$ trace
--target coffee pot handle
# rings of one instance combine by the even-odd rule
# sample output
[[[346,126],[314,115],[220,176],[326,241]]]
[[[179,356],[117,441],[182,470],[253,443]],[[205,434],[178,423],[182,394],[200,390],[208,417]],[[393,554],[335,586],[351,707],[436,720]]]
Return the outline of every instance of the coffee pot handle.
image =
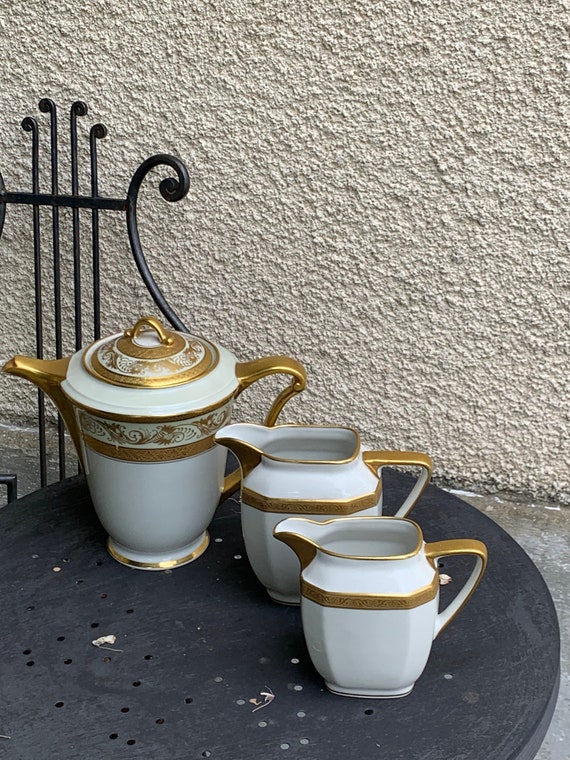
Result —
[[[296,360],[286,356],[269,356],[258,359],[236,364],[236,374],[238,382],[238,387],[235,397],[239,396],[244,390],[257,381],[273,374],[284,374],[292,376],[291,382],[279,395],[272,404],[264,422],[265,426],[273,426],[286,403],[295,395],[305,389],[307,377],[305,368]]]
[[[460,555],[474,555],[476,559],[475,566],[470,576],[459,592],[444,610],[437,615],[434,633],[434,640],[441,632],[456,616],[462,610],[480,582],[487,564],[487,548],[481,541],[473,539],[453,539],[425,544],[425,556],[433,561],[437,570],[437,562],[442,557]]]
[[[236,365],[236,375],[238,382],[238,388],[235,394],[235,399],[251,385],[261,379],[273,374],[285,374],[290,375],[292,379],[288,386],[279,394],[270,407],[264,422],[265,426],[273,426],[286,403],[294,396],[305,389],[307,380],[306,371],[300,363],[291,357],[280,356],[270,356],[245,362],[241,362]],[[239,467],[234,471],[225,477],[220,500],[220,504],[240,487],[241,471]]]
[[[376,474],[378,469],[384,466],[416,466],[422,469],[421,473],[409,494],[396,513],[394,517],[406,517],[416,504],[431,479],[433,464],[431,459],[428,455],[418,452],[388,451],[365,451],[362,456],[366,465]]]

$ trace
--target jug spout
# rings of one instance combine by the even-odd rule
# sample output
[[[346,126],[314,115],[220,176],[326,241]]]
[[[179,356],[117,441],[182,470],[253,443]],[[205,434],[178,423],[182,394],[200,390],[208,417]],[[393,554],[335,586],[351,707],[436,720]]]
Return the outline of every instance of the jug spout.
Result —
[[[40,389],[52,400],[62,417],[71,437],[80,461],[82,460],[79,430],[72,405],[70,401],[62,390],[61,385],[66,376],[68,367],[71,357],[67,357],[55,360],[46,360],[22,356],[15,356],[4,365],[3,372],[25,378],[34,384]]]
[[[242,472],[242,478],[246,477],[259,463],[264,452],[264,448],[271,435],[271,429],[261,425],[246,423],[236,423],[222,427],[215,435],[216,442],[230,449],[238,459]]]
[[[322,530],[323,526],[329,522],[325,523],[303,518],[287,518],[276,525],[273,532],[274,537],[287,545],[296,553],[301,565],[301,571],[307,568],[316,555],[320,545],[317,539],[318,535]]]

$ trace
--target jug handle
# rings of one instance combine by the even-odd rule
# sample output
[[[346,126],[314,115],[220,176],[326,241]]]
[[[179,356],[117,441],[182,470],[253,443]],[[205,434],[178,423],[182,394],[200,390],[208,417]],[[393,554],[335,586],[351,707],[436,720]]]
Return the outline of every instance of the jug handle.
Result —
[[[396,513],[394,517],[406,517],[416,504],[420,497],[431,480],[433,465],[431,458],[426,454],[419,452],[381,451],[365,451],[362,456],[365,463],[377,476],[377,469],[384,466],[416,466],[422,468],[422,472],[405,500]]]
[[[453,539],[425,544],[425,556],[434,562],[436,569],[438,559],[445,556],[468,555],[474,555],[476,559],[475,566],[470,576],[457,595],[442,612],[438,613],[435,624],[434,640],[445,627],[453,620],[466,604],[481,580],[487,564],[487,548],[481,541],[473,539]]]
[[[236,374],[238,382],[238,388],[235,396],[236,398],[251,385],[261,379],[273,374],[287,374],[292,376],[292,381],[279,395],[272,404],[264,422],[265,426],[273,426],[285,404],[295,395],[305,389],[307,377],[304,367],[297,361],[288,356],[270,356],[246,362],[236,364]]]
[[[279,355],[266,357],[246,362],[241,362],[236,365],[236,375],[238,382],[238,388],[235,394],[235,399],[251,385],[257,381],[272,374],[287,374],[292,376],[291,382],[277,397],[271,406],[264,423],[267,426],[273,426],[286,403],[295,395],[305,389],[307,377],[304,367],[297,361],[289,357]],[[239,488],[241,479],[241,470],[240,467],[225,477],[220,499],[220,504]]]

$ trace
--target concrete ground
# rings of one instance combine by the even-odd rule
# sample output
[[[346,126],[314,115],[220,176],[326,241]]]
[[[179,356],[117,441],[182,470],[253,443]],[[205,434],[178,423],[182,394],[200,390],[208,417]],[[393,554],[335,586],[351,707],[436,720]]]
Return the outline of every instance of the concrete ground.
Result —
[[[570,760],[570,537],[570,508],[511,494],[496,493],[483,495],[467,491],[452,490],[458,497],[481,510],[508,532],[525,550],[540,571],[548,586],[557,610],[561,633],[561,682],[557,707],[547,735],[537,756],[537,760]]]
[[[546,738],[537,756],[537,760],[570,760],[570,522],[570,507],[562,507],[554,503],[541,501],[510,493],[479,494],[469,490],[451,490],[460,498],[484,512],[501,526],[524,548],[541,572],[549,588],[558,612],[562,639],[560,693],[556,710]],[[18,495],[22,496],[39,487],[35,435],[33,431],[0,425],[0,472],[18,474]],[[54,453],[50,454],[50,482],[58,479]],[[71,475],[78,470],[71,455],[67,474]],[[3,498],[0,493],[0,505]]]

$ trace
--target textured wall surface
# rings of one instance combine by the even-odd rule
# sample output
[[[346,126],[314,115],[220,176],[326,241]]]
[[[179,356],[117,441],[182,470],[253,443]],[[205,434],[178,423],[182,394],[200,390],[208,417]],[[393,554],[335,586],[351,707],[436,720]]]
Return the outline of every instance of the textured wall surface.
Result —
[[[107,123],[110,135],[100,143],[101,193],[124,195],[132,173],[143,159],[156,152],[176,153],[188,164],[191,177],[190,195],[178,204],[166,204],[157,193],[157,176],[146,183],[139,215],[146,255],[169,300],[192,331],[223,343],[244,360],[268,353],[292,354],[308,367],[310,388],[286,409],[284,420],[354,424],[368,447],[418,449],[432,454],[438,475],[458,484],[525,491],[570,502],[569,401],[570,227],[568,211],[570,171],[568,6],[557,1],[403,0],[396,2],[179,1],[95,0],[88,4],[57,0],[16,0],[0,10],[0,167],[8,190],[29,189],[29,136],[19,128],[22,117],[35,114],[42,127],[42,154],[47,144],[47,116],[36,111],[41,96],[55,99],[63,127],[72,100],[85,99],[91,111],[78,125],[83,146],[93,122]],[[33,350],[29,213],[9,207],[0,249],[1,358]],[[104,232],[104,328],[115,332],[152,306],[131,262],[123,220],[112,217]],[[33,410],[34,393],[22,381],[0,379],[2,420],[23,421]],[[260,419],[270,385],[239,400],[240,417]],[[65,144],[61,144],[62,190],[68,174]],[[64,255],[69,262],[68,238],[63,236]]]

